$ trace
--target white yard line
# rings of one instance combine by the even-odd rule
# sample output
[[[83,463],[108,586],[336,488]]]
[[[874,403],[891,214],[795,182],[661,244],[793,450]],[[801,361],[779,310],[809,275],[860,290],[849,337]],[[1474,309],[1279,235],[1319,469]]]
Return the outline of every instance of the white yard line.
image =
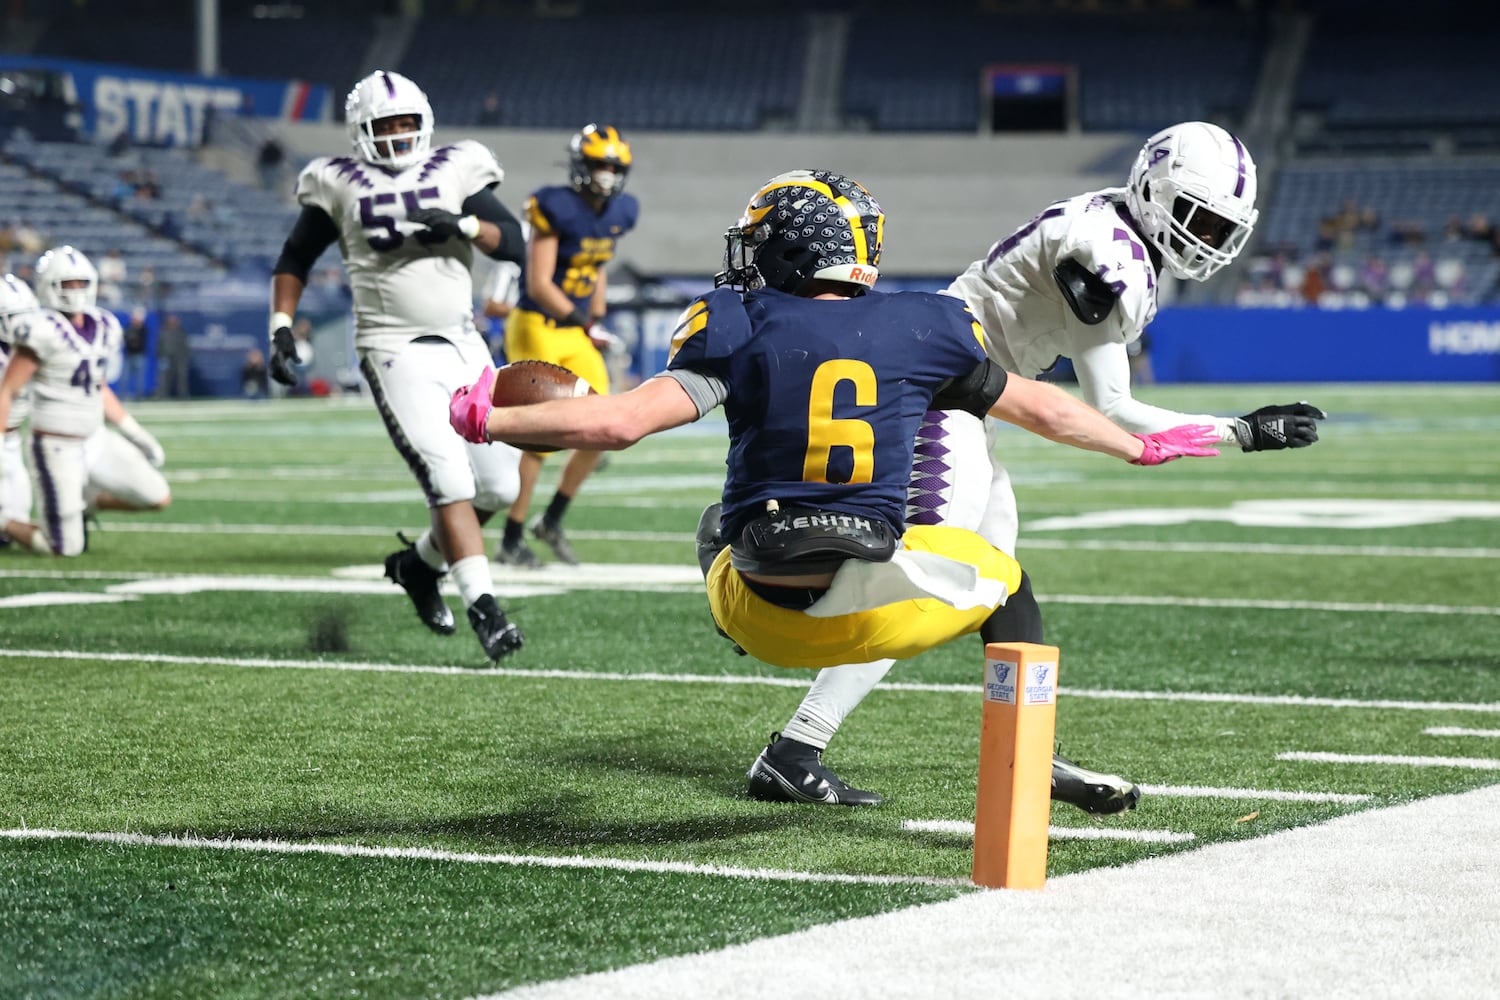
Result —
[[[575,680],[591,683],[604,682],[767,686],[805,689],[810,682],[811,672],[788,672],[788,676],[736,674],[713,675],[610,672],[554,669],[488,668],[345,661],[195,656],[146,652],[103,652],[0,648],[0,659],[6,658],[139,664],[196,665],[259,669],[281,669],[441,675],[480,678],[500,677]],[[1175,702],[1197,702],[1315,708],[1462,712],[1500,714],[1500,703],[1439,702],[1347,699],[1203,692],[1156,692],[1062,687],[1060,692],[1063,696],[1109,700],[1141,700]],[[877,688],[875,693],[951,693],[969,695],[980,692],[980,684],[930,684],[886,681]]]
[[[1475,559],[1500,559],[1500,549],[1491,548],[1386,546],[1273,543],[1133,541],[1127,540],[1078,540],[1024,537],[1018,544],[1023,556],[1027,550],[1094,551],[1328,556],[1337,557]],[[124,533],[358,537],[394,537],[394,527],[243,523],[201,524],[112,517],[105,522],[104,531]],[[569,529],[569,538],[652,544],[662,543],[687,545],[695,541],[691,532]]]
[[[1470,729],[1455,727],[1429,727],[1422,730],[1423,735],[1458,737],[1500,738],[1500,729]]]
[[[452,863],[583,870],[604,870],[666,874],[680,874],[767,881],[884,885],[946,885],[972,887],[968,880],[892,875],[866,875],[797,871],[602,857],[499,854],[456,852],[422,848],[402,848],[319,842],[302,842],[256,839],[216,839],[188,836],[150,835],[121,832],[96,832],[49,829],[0,829],[0,839],[23,841],[79,841],[124,846],[200,849],[298,855],[308,854],[379,859],[405,859]]]
[[[1111,827],[1082,827],[1048,826],[1049,840],[1102,840],[1147,843],[1185,843],[1197,839],[1194,833],[1163,830],[1130,829]],[[904,820],[901,828],[915,832],[931,832],[949,834],[972,839],[974,834],[974,822],[947,820]]]
[[[1363,754],[1294,751],[1276,754],[1276,760],[1328,763],[1389,765],[1424,768],[1438,767],[1477,770],[1500,770],[1500,760],[1484,758]]]
[[[493,994],[517,1000],[656,1000],[661,997],[711,996],[722,1000],[863,1000],[872,996],[936,1000],[1013,996],[1074,1000],[1179,997],[1500,997],[1499,927],[1492,894],[1476,890],[1500,870],[1500,784],[1477,791],[1340,817],[1323,824],[1050,880],[1044,890],[976,892],[955,900],[815,927],[722,949]],[[792,960],[809,956],[816,975]]]
[[[1235,788],[1200,786],[1170,786],[1141,784],[1140,787],[1145,794],[1162,797],[1201,798],[1217,798],[1258,801],[1276,801],[1353,804],[1370,800],[1373,796],[1366,794],[1296,791],[1288,790]]]

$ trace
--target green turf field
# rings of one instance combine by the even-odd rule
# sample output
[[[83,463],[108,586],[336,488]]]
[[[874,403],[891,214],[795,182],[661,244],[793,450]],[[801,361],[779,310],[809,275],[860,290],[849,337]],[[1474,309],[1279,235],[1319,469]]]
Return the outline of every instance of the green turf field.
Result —
[[[163,515],[105,516],[84,557],[64,562],[0,553],[0,997],[458,997],[700,950],[965,893],[971,843],[954,825],[973,820],[981,664],[977,640],[901,664],[849,721],[827,759],[848,781],[886,794],[884,807],[860,811],[756,803],[743,796],[744,772],[771,732],[785,722],[809,677],[740,659],[712,630],[693,558],[691,530],[722,479],[722,424],[667,435],[615,456],[573,505],[568,526],[585,567],[496,572],[502,602],[527,632],[527,648],[492,670],[462,619],[455,637],[430,635],[379,568],[401,528],[415,535],[426,519],[420,496],[366,401],[141,405],[135,412],[166,446],[175,502]],[[1315,449],[1137,468],[1009,431],[1000,440],[1022,503],[1021,552],[1062,657],[1058,737],[1070,756],[1143,782],[1148,792],[1136,813],[1103,821],[1054,806],[1050,870],[1055,876],[1303,825],[1347,812],[1500,781],[1500,386],[1164,387],[1141,395],[1175,409],[1234,412],[1305,397],[1333,413]],[[536,498],[550,497],[554,460]]]

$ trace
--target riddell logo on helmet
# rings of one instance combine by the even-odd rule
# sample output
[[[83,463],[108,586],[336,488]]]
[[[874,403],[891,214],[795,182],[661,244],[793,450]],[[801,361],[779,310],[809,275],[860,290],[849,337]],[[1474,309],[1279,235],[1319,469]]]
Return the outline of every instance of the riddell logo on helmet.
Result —
[[[873,287],[876,282],[879,273],[859,266],[854,266],[849,273],[849,281]]]

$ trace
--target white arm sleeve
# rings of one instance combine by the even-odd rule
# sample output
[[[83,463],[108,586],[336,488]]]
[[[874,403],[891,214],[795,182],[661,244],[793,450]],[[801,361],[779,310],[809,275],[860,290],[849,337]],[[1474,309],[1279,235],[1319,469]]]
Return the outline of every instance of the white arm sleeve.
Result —
[[[1161,408],[1135,400],[1131,395],[1129,358],[1124,343],[1112,342],[1094,343],[1075,351],[1072,358],[1079,385],[1086,401],[1120,427],[1137,434],[1153,433],[1186,424],[1212,425],[1218,430],[1221,442],[1237,443],[1233,419],[1202,414],[1187,414]]]

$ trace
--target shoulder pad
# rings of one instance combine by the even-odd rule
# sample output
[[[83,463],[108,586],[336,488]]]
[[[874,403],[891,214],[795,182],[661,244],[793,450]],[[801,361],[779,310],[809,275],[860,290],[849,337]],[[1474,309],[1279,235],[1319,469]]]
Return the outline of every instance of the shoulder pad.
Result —
[[[1067,304],[1080,321],[1087,325],[1095,325],[1105,321],[1116,302],[1119,292],[1101,277],[1073,258],[1064,258],[1054,269],[1053,276]]]

